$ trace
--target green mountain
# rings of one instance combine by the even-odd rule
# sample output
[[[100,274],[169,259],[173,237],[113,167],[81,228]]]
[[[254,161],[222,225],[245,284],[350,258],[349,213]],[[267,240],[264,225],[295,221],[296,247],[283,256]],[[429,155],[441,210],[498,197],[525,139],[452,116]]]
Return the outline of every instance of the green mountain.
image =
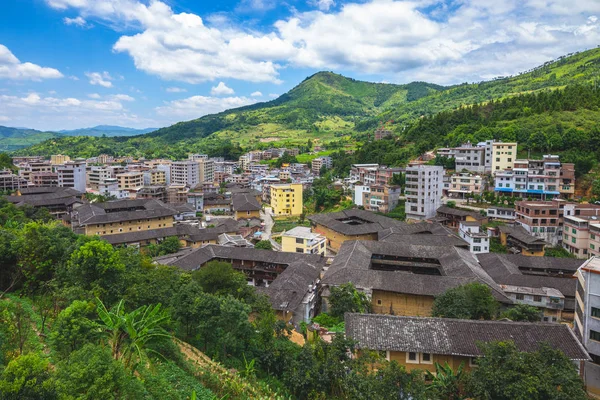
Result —
[[[149,133],[156,130],[157,128],[136,129],[117,126],[105,125],[101,125],[93,127],[77,129],[73,130],[61,130],[58,132],[67,136],[106,136],[110,137],[119,136],[132,136],[144,134]]]
[[[54,132],[44,132],[32,129],[22,128],[16,128],[0,126],[0,152],[8,152],[17,150],[51,139],[61,137],[61,134]]]
[[[600,74],[600,48],[569,55],[512,77],[498,78],[490,81],[446,87],[422,82],[415,82],[405,85],[362,82],[329,72],[320,72],[309,77],[287,93],[272,101],[230,110],[163,128],[142,136],[106,138],[67,138],[53,139],[21,151],[25,153],[46,155],[58,152],[82,156],[91,156],[103,152],[119,155],[136,155],[150,157],[184,157],[189,151],[201,151],[216,155],[235,157],[244,149],[262,148],[272,146],[304,146],[309,138],[315,143],[337,147],[363,142],[376,127],[385,122],[395,133],[406,147],[414,143],[415,151],[427,144],[413,142],[408,134],[419,121],[442,112],[457,110],[472,104],[485,104],[499,100],[547,91],[561,90],[570,85],[593,85]],[[438,127],[434,130],[443,136],[447,134],[445,128]],[[430,143],[431,147],[442,141],[436,140]],[[545,109],[546,114],[553,112]]]

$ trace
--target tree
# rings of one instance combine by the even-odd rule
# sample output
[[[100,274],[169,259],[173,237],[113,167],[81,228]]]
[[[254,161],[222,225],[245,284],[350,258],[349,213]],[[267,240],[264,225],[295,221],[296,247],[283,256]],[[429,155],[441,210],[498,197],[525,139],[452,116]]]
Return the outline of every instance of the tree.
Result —
[[[238,299],[249,299],[253,293],[252,287],[248,285],[246,277],[243,273],[233,269],[231,264],[219,261],[211,261],[192,274],[194,280],[198,283],[204,292],[217,295],[231,295]]]
[[[533,306],[522,304],[517,304],[507,310],[501,314],[501,318],[506,318],[514,321],[535,322],[539,322],[542,318],[543,312],[538,308]]]
[[[196,325],[200,318],[200,311],[197,305],[197,300],[203,293],[202,288],[198,282],[194,280],[190,280],[177,291],[174,297],[172,314],[175,320],[179,322],[183,331],[183,336],[186,338],[191,338],[196,331]]]
[[[446,206],[450,208],[456,208],[456,201],[450,200],[446,202]]]
[[[58,354],[64,357],[80,348],[85,344],[94,342],[98,337],[98,325],[94,320],[97,315],[95,304],[91,302],[81,301],[76,300],[70,305],[59,313],[53,324],[51,333],[49,337],[51,345]]]
[[[39,399],[50,400],[55,399],[56,395],[53,382],[51,378],[49,363],[47,359],[41,357],[37,354],[33,353],[31,354],[21,355],[10,362],[0,376],[0,397],[4,400],[35,400]]]
[[[451,400],[459,400],[465,398],[464,387],[466,374],[463,369],[464,365],[461,363],[455,373],[452,367],[446,362],[444,366],[443,366],[436,362],[435,367],[436,372],[434,374],[429,371],[425,371],[427,377],[431,380],[431,384],[427,388],[427,390],[435,395],[435,398]]]
[[[499,305],[492,295],[491,289],[487,285],[475,282],[449,289],[441,295],[436,297],[432,309],[432,315],[435,317],[464,319],[472,319],[476,320],[483,319],[489,320],[495,316]]]
[[[111,350],[111,354],[114,359],[123,361],[125,367],[135,371],[138,365],[143,361],[147,351],[152,351],[152,345],[172,339],[170,335],[164,329],[169,320],[169,315],[159,304],[152,306],[143,306],[128,313],[124,311],[124,304],[122,300],[110,310],[98,299],[96,306],[98,315],[101,321],[99,327],[102,331]]]
[[[85,400],[108,399],[124,399],[131,400],[147,398],[143,387],[139,380],[127,372],[123,364],[113,359],[109,350],[97,345],[88,344],[81,349],[70,354],[67,360],[60,362],[57,367],[56,380],[56,387],[60,398]]]
[[[255,249],[272,250],[272,243],[268,240],[262,240],[258,242],[257,242],[254,247]]]
[[[148,253],[151,257],[155,257],[175,253],[181,249],[181,244],[177,236],[172,236],[167,238],[161,242],[157,245],[150,245],[147,247]]]
[[[582,400],[587,398],[582,381],[575,366],[560,350],[556,350],[545,344],[541,344],[539,350],[532,352],[519,352],[513,342],[497,342],[480,345],[484,356],[477,360],[477,367],[473,370],[471,394],[474,398],[505,400],[554,400],[565,399]]]
[[[362,292],[357,291],[352,282],[338,286],[331,287],[331,293],[329,298],[330,310],[330,314],[334,317],[343,319],[344,314],[348,312],[353,313],[365,313],[370,311],[370,303],[366,295]]]
[[[121,260],[119,252],[114,249],[110,244],[102,240],[93,240],[86,243],[72,253],[67,265],[67,279],[72,285],[93,293],[98,297],[103,296],[110,302],[115,301],[117,296],[122,293],[123,283],[123,275],[125,271],[125,265]]]

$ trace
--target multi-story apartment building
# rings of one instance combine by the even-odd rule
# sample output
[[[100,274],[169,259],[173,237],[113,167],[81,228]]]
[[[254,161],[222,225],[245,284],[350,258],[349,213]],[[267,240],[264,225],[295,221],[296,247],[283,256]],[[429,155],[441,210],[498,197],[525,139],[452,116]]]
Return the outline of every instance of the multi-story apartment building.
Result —
[[[436,155],[450,158],[454,158],[456,171],[461,171],[465,170],[476,173],[486,173],[485,162],[485,147],[479,146],[474,146],[469,142],[459,147],[451,148],[444,148],[438,149]]]
[[[354,205],[363,206],[365,210],[379,212],[388,213],[397,207],[401,190],[400,186],[393,186],[385,184],[386,185],[355,185],[354,190]]]
[[[248,154],[246,154],[239,157],[239,168],[244,172],[252,161],[252,157]]]
[[[18,165],[19,170],[18,172],[19,176],[28,181],[31,181],[31,174],[42,173],[50,173],[54,172],[53,167],[50,163],[46,161],[40,162],[31,162],[23,163]]]
[[[194,186],[200,182],[200,171],[199,162],[192,160],[185,160],[183,161],[176,161],[172,162],[171,167],[171,184],[175,185]]]
[[[600,209],[596,209],[597,215],[589,216],[564,216],[564,223],[562,247],[578,258],[586,258],[600,254],[600,239],[598,235],[600,232]]]
[[[590,221],[589,228],[589,245],[588,254],[591,258],[593,256],[600,257],[600,222],[594,222]]]
[[[214,161],[209,159],[202,159],[198,161],[199,167],[199,179],[200,183],[214,182]]]
[[[516,220],[516,213],[514,208],[503,207],[495,206],[491,206],[486,210],[488,219],[492,220],[493,219],[497,220],[512,221]]]
[[[600,216],[600,206],[592,204],[582,204],[572,203],[559,199],[555,199],[551,201],[524,201],[516,202],[516,223],[524,228],[529,234],[542,239],[554,246],[559,245],[564,241],[569,241],[571,245],[576,243],[572,242],[573,230],[577,224],[586,225],[582,222],[579,222],[575,220],[571,220],[571,233],[562,230],[566,217],[575,217],[582,218],[587,217]],[[582,237],[584,230],[583,228],[577,231],[575,237]]]
[[[57,174],[58,182],[58,187],[63,187],[72,188],[82,193],[86,191],[86,163],[79,161],[69,161],[55,167],[55,170]]]
[[[366,184],[369,183],[375,183],[373,182],[367,182],[368,175],[374,171],[379,168],[379,164],[352,164],[350,172],[350,180],[354,181],[358,181]]]
[[[143,182],[145,186],[155,186],[166,185],[166,174],[164,170],[158,169],[152,169],[143,172]]]
[[[583,375],[587,391],[596,397],[600,397],[600,258],[592,257],[581,266],[577,271],[576,306],[574,325],[574,332],[585,348],[590,356],[591,360],[585,362]]]
[[[53,165],[60,165],[65,163],[71,160],[69,156],[60,154],[58,155],[51,155],[50,163]]]
[[[187,203],[189,189],[186,185],[178,184],[172,184],[167,187],[167,203],[174,204],[183,203]]]
[[[332,168],[332,158],[330,157],[319,157],[314,159],[313,159],[311,163],[311,169],[313,174],[318,176],[323,168],[328,169]]]
[[[124,171],[123,167],[103,166],[88,166],[87,171],[87,186],[92,190],[98,191],[100,186],[104,184],[107,180],[116,179],[116,174]]]
[[[517,156],[517,142],[510,143],[496,142],[492,142],[491,145],[491,172],[495,174],[500,171],[503,171],[512,169],[515,160]]]
[[[459,228],[458,232],[460,237],[468,243],[470,252],[474,254],[478,254],[489,253],[489,238],[487,233],[481,231],[481,226],[480,222],[461,221],[459,224]]]
[[[55,172],[36,172],[29,175],[29,182],[32,186],[41,187],[58,187],[58,174]]]
[[[458,173],[451,176],[448,191],[448,196],[455,198],[465,198],[466,195],[482,194],[484,190],[484,183],[483,178],[479,175],[475,175],[468,173]]]
[[[2,169],[4,170],[0,170],[0,191],[6,192],[15,190],[27,187],[27,182],[24,178],[20,177],[12,172],[13,171],[6,169]]]
[[[390,184],[394,175],[404,172],[404,168],[397,167],[393,168],[389,168],[385,166],[379,166],[379,164],[353,164],[350,173],[350,181],[357,181],[367,185],[374,185],[372,184],[381,185]]]
[[[274,184],[270,186],[271,192],[271,196],[270,203],[273,210],[273,214],[276,216],[298,216],[302,214],[303,210],[303,188],[302,184],[293,183],[291,184]]]
[[[131,193],[136,192],[144,186],[144,176],[143,172],[129,171],[131,172],[118,173],[116,177],[118,181],[120,190],[126,190]]]
[[[317,233],[313,233],[309,227],[296,227],[288,231],[287,231],[282,234],[282,252],[288,252],[325,255],[326,251],[326,237]]]
[[[405,195],[406,199],[405,208],[407,218],[419,220],[428,219],[434,217],[438,208],[440,207],[442,194],[444,169],[440,166],[415,165],[417,166],[410,166],[406,168],[406,178]]]
[[[501,171],[496,173],[495,180],[495,191],[502,194],[507,194],[515,196],[545,199],[553,198],[561,195],[569,197],[574,193],[574,184],[575,180],[573,164],[564,164],[562,167],[558,156],[554,155],[544,155],[542,160],[515,160],[512,170]]]

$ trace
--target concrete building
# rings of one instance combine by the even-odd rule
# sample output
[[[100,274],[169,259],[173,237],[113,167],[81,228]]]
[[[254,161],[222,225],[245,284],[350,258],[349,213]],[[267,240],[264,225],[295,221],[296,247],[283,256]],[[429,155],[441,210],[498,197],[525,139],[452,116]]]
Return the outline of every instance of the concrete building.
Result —
[[[276,216],[298,216],[302,214],[303,210],[303,188],[302,184],[274,184],[270,186],[271,192],[271,201],[270,203],[273,210],[273,214]]]
[[[287,231],[282,234],[282,251],[287,252],[295,253],[316,254],[325,255],[326,251],[326,237],[316,233],[312,233],[310,227],[301,227],[299,226]]]
[[[50,163],[46,161],[40,162],[30,162],[18,164],[17,166],[19,170],[18,171],[19,176],[23,178],[28,181],[32,181],[31,174],[42,173],[50,173],[54,172],[53,167]]]
[[[459,236],[469,244],[469,249],[471,253],[476,254],[480,254],[489,253],[489,238],[486,232],[481,232],[481,226],[479,222],[470,222],[464,221],[459,223]]]
[[[354,185],[354,203],[359,206],[363,206],[365,210],[379,212],[388,213],[397,207],[401,190],[400,186],[391,186],[386,184],[384,185]]]
[[[20,177],[12,172],[13,171],[6,169],[2,169],[4,170],[0,170],[0,191],[6,192],[16,190],[22,188],[27,187],[27,182],[24,178]]]
[[[492,142],[491,145],[491,172],[495,174],[500,171],[511,170],[516,159],[517,155],[517,142],[510,143],[496,142]]]
[[[313,159],[311,163],[311,169],[313,174],[318,176],[319,175],[322,168],[331,169],[332,167],[332,158],[330,157],[320,157]]]
[[[86,162],[69,161],[55,167],[58,179],[58,186],[63,187],[72,188],[80,192],[86,192]]]
[[[200,171],[199,162],[192,160],[187,160],[183,161],[176,161],[172,162],[171,167],[171,185],[182,185],[190,187],[194,186],[200,182]]]
[[[581,259],[585,259],[597,255],[600,250],[598,246],[600,238],[596,237],[600,230],[600,208],[597,215],[593,216],[565,216],[564,221],[562,247],[572,254]]]
[[[479,146],[474,146],[468,142],[459,147],[451,148],[440,148],[435,155],[450,158],[454,158],[455,162],[455,171],[460,172],[466,170],[470,172],[481,174],[486,172],[485,163],[485,147]]]
[[[69,156],[60,154],[58,155],[51,155],[50,163],[53,165],[61,165],[71,160]]]
[[[408,219],[422,220],[431,218],[436,215],[436,210],[440,207],[442,194],[444,169],[440,166],[417,165],[415,166],[410,166],[406,168],[406,180],[405,193],[406,201],[405,205],[406,215]]]
[[[510,222],[516,220],[516,212],[514,208],[503,207],[495,206],[490,206],[486,211],[489,220],[498,220]]]
[[[209,183],[214,181],[214,161],[209,159],[198,159],[199,177],[199,183]]]
[[[600,398],[600,258],[592,257],[579,268],[576,274],[577,280],[576,303],[576,309],[574,325],[574,331],[576,335],[590,355],[591,360],[586,362],[584,368],[584,380],[588,393]]]
[[[468,173],[458,173],[450,176],[450,185],[448,189],[448,196],[454,198],[465,198],[466,195],[481,195],[484,190],[484,182],[482,176]]]
[[[156,186],[167,185],[166,173],[164,169],[152,169],[143,172],[143,182],[145,186]]]
[[[120,190],[126,190],[130,192],[130,193],[134,193],[141,189],[144,185],[144,176],[143,172],[133,171],[117,174],[116,176]]]
[[[98,191],[100,186],[108,180],[111,179],[116,179],[116,173],[124,172],[114,167],[104,166],[88,166],[87,171],[87,186],[92,190]]]

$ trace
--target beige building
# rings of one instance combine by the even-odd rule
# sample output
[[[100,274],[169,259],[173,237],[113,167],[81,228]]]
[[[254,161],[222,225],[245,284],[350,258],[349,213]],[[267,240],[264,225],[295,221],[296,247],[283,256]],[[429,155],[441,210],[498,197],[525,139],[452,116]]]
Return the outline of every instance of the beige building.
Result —
[[[50,163],[53,165],[60,165],[71,160],[69,156],[60,154],[56,155],[51,155],[51,158]]]
[[[157,186],[166,185],[166,174],[165,170],[153,169],[152,170],[144,171],[143,174],[144,178],[144,182],[143,182],[145,186]]]
[[[205,183],[214,181],[214,161],[207,159],[202,159],[198,161],[199,167],[199,183]]]
[[[298,216],[302,214],[303,210],[303,188],[302,184],[276,184],[270,186],[271,192],[271,206],[273,210],[273,214],[276,216]]]
[[[326,251],[326,237],[320,234],[312,233],[310,227],[302,227],[298,226],[282,234],[282,251],[287,252],[325,255]]]
[[[491,163],[492,173],[496,174],[495,173],[499,171],[512,170],[514,162],[517,156],[517,142],[511,143],[494,142],[492,145]]]
[[[139,171],[132,171],[121,173],[116,175],[118,182],[118,188],[121,190],[126,190],[131,192],[135,192],[140,189],[144,186],[144,173]]]
[[[483,178],[479,175],[475,175],[468,173],[459,173],[451,176],[450,179],[450,185],[448,191],[448,196],[454,198],[463,198],[467,195],[473,195],[477,194],[479,195],[483,193],[484,187]]]

